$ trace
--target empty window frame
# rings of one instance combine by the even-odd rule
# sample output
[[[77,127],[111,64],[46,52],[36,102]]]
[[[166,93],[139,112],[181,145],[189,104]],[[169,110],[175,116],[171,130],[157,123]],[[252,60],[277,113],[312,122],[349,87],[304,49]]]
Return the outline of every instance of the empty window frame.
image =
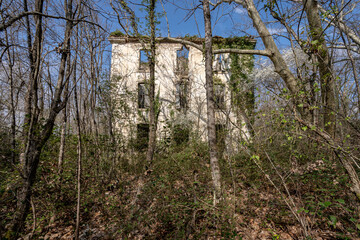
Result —
[[[187,107],[187,80],[183,80],[181,81],[180,81],[175,84],[176,90],[175,101],[176,109],[186,109]]]
[[[149,101],[149,93],[148,84],[144,83],[139,83],[138,86],[138,108],[148,108],[150,106]]]
[[[216,134],[216,141],[218,149],[218,150],[221,154],[224,150],[225,148],[226,128],[224,124],[223,124],[215,124]]]
[[[149,124],[148,124],[140,123],[142,124],[137,124],[137,133],[136,144],[135,146],[137,150],[142,150],[146,148],[147,148],[149,139]]]
[[[214,84],[214,95],[215,109],[224,109],[225,107],[225,88],[223,84]]]
[[[224,54],[215,54],[214,59],[215,59],[215,63],[214,70],[217,71],[225,71],[227,67],[225,66],[227,66],[227,62]]]
[[[148,68],[149,64],[149,58],[150,54],[149,50],[143,49],[141,50],[140,51],[140,60],[139,58],[140,62],[139,67],[140,70],[144,70]]]
[[[187,73],[188,71],[189,55],[189,51],[187,47],[183,45],[181,49],[177,51],[177,71],[180,73]]]

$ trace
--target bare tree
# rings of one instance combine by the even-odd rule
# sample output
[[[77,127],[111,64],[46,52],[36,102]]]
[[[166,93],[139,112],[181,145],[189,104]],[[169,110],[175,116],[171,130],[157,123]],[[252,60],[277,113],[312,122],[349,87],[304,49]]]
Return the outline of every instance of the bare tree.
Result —
[[[63,99],[61,97],[66,83],[64,79],[67,59],[70,53],[70,39],[73,26],[72,17],[73,19],[72,6],[72,0],[68,1],[65,0],[65,9],[66,17],[68,18],[64,35],[64,42],[61,53],[61,60],[59,70],[58,79],[53,99],[52,100],[48,115],[43,126],[41,127],[39,116],[40,116],[39,100],[38,93],[40,81],[40,67],[42,59],[42,44],[44,36],[43,29],[42,15],[34,15],[36,29],[34,42],[32,42],[32,38],[29,19],[27,19],[28,44],[29,48],[29,59],[31,66],[26,112],[25,118],[24,139],[25,150],[22,153],[22,159],[23,169],[21,186],[18,195],[18,205],[9,231],[12,238],[16,239],[18,234],[21,232],[30,206],[31,190],[36,177],[36,172],[39,162],[42,148],[50,137],[54,126],[56,117],[61,110],[65,107],[68,96]],[[44,0],[35,0],[35,11],[43,13]],[[24,1],[25,12],[27,9],[27,1]]]
[[[148,15],[149,13],[150,33],[150,49],[149,70],[150,70],[149,89],[149,137],[147,153],[146,158],[147,164],[151,167],[156,144],[156,116],[155,93],[155,55],[156,57],[155,32],[156,28],[155,23],[155,6],[156,0],[150,0],[149,6],[149,10]]]
[[[308,20],[311,39],[312,39],[312,51],[316,52],[315,55],[318,63],[320,76],[321,91],[322,101],[324,109],[324,115],[323,120],[325,129],[331,136],[335,137],[336,115],[335,116],[336,109],[335,86],[335,78],[329,53],[327,45],[324,37],[321,19],[320,20],[319,10],[318,6],[317,1],[311,0],[303,0],[304,8]]]
[[[299,92],[300,90],[296,78],[290,70],[281,54],[255,6],[253,0],[234,0],[234,2],[243,6],[247,9],[248,14],[251,19],[267,50],[271,52],[270,59],[274,65],[275,72],[279,74],[284,81],[288,89],[290,90],[294,104],[302,115],[301,123],[307,126],[313,126],[309,118],[309,106],[302,102],[303,96]],[[346,170],[352,182],[352,190],[360,200],[360,183],[359,178],[353,166],[351,158],[346,151],[341,154],[336,153],[334,146],[338,145],[337,144],[334,138],[335,129],[334,126],[329,126],[335,124],[335,103],[335,98],[333,95],[335,90],[334,83],[334,79],[328,65],[325,63],[330,63],[328,59],[322,59],[328,57],[328,53],[324,53],[321,49],[322,55],[320,57],[323,65],[320,74],[324,81],[323,83],[327,84],[327,88],[324,90],[324,94],[329,94],[323,98],[326,110],[325,118],[329,122],[325,122],[326,130],[323,134],[319,134],[331,147],[340,160],[343,166]],[[320,48],[325,49],[323,45],[325,41],[322,37],[323,32],[319,25],[320,18],[313,15],[319,15],[318,7],[314,13],[310,4],[304,6],[305,11],[308,11],[309,22],[311,22],[312,36]],[[309,3],[316,4],[313,1],[304,1],[303,3]],[[303,106],[300,109],[299,106]]]
[[[213,77],[213,72],[212,67],[213,63],[212,54],[212,39],[211,18],[210,11],[209,0],[203,0],[203,7],[205,27],[205,67],[206,87],[207,109],[207,119],[208,141],[210,157],[210,162],[212,178],[215,193],[214,196],[214,205],[218,202],[221,197],[221,177],[219,164],[218,159],[216,139],[215,118],[215,104],[214,100]]]

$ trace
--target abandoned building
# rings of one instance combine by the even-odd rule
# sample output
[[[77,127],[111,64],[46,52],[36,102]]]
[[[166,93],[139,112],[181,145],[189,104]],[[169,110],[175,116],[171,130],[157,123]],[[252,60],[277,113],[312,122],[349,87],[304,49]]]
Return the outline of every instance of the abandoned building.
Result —
[[[159,140],[172,141],[179,143],[186,141],[191,136],[206,140],[207,132],[207,124],[204,56],[202,52],[194,47],[177,43],[165,38],[156,39],[155,92],[157,111],[157,136]],[[109,40],[112,45],[111,78],[116,87],[114,93],[117,104],[117,127],[121,132],[123,136],[138,143],[138,148],[146,147],[149,128],[148,119],[149,101],[147,83],[149,79],[148,46],[135,37],[115,36],[110,36]],[[250,133],[244,111],[238,111],[234,103],[234,89],[230,88],[232,71],[230,54],[215,54],[213,67],[214,77],[214,85],[216,120],[216,128],[218,137],[222,132],[223,138],[217,137],[226,145],[249,137]],[[253,61],[252,56],[241,56],[237,59],[244,59],[237,64],[243,64],[242,71],[249,72]],[[242,38],[251,48],[255,47],[256,41],[248,38]],[[214,45],[222,43],[227,39],[219,37],[214,37]],[[200,38],[190,40],[201,45],[204,40]]]

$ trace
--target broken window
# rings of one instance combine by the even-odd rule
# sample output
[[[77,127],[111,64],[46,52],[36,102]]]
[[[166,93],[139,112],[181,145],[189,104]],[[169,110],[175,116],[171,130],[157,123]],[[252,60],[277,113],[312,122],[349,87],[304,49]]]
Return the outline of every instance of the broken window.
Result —
[[[221,71],[222,69],[222,64],[221,66],[222,62],[222,54],[216,54],[214,58],[215,58],[215,65],[214,70],[217,71]]]
[[[226,66],[227,64],[226,59],[224,55],[225,54],[215,54],[214,58],[215,60],[214,72],[215,71],[224,71],[226,70]]]
[[[144,70],[146,70],[148,68],[149,64],[149,58],[150,54],[149,50],[142,49],[141,51],[140,49],[140,62],[139,69]]]
[[[214,95],[215,109],[224,109],[225,107],[225,88],[223,84],[214,84]]]
[[[178,82],[175,84],[176,90],[176,100],[175,98],[176,109],[186,109],[187,107],[187,81],[185,80],[181,80],[183,81]]]
[[[177,72],[181,73],[182,74],[186,74],[188,73],[189,51],[186,47],[186,46],[183,45],[181,49],[177,51]]]
[[[142,124],[137,124],[137,133],[136,146],[135,144],[136,149],[141,150],[146,149],[148,145],[149,133],[149,124],[148,124],[140,123]]]
[[[215,124],[216,134],[216,141],[219,153],[222,153],[225,149],[225,142],[226,132],[226,128],[224,124]]]
[[[149,96],[148,85],[145,83],[139,83],[138,86],[138,108],[148,108],[149,106]]]

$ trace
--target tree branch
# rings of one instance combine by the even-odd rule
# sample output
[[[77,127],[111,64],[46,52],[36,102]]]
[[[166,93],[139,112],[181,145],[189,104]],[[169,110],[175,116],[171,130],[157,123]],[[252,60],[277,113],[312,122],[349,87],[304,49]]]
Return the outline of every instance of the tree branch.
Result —
[[[273,55],[271,51],[267,50],[260,50],[242,49],[216,49],[218,50],[213,50],[214,55],[215,54],[224,53],[234,53],[239,54],[254,55],[258,55],[270,57]]]
[[[176,43],[180,43],[182,44],[191,46],[201,51],[203,50],[203,46],[195,43],[194,42],[183,39],[177,38],[167,37],[165,38],[161,38],[161,40],[169,40]]]
[[[320,12],[326,16],[325,21],[327,21],[329,25],[330,24],[338,28],[353,40],[356,44],[360,46],[360,39],[352,29],[345,24],[345,23],[328,13],[322,6],[318,5],[319,7]],[[329,19],[331,20],[328,20]]]
[[[5,29],[9,27],[17,21],[23,18],[24,17],[31,15],[36,15],[50,18],[57,19],[61,19],[71,21],[75,24],[82,22],[89,23],[95,25],[103,30],[106,30],[98,24],[90,21],[85,20],[85,18],[88,16],[85,16],[77,20],[59,16],[55,16],[49,15],[39,12],[33,11],[29,11],[31,12],[23,12],[18,15],[11,18],[6,23],[0,24],[0,32],[5,30]]]

